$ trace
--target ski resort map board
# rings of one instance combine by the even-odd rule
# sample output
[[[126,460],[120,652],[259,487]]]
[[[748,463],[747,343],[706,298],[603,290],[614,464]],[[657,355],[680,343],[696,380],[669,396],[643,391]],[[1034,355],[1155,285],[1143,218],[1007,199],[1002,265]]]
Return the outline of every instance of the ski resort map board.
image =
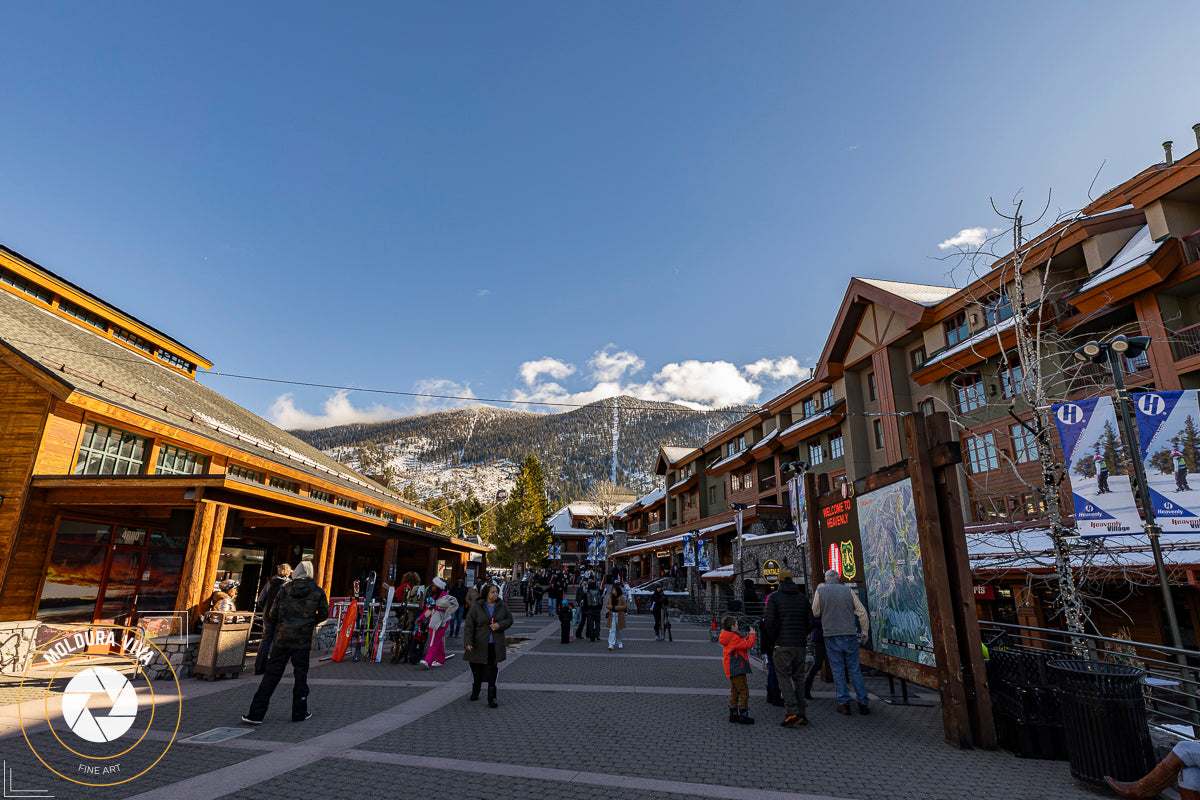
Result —
[[[930,666],[934,665],[932,633],[911,479],[906,479],[857,498],[858,516],[872,636],[876,651]]]

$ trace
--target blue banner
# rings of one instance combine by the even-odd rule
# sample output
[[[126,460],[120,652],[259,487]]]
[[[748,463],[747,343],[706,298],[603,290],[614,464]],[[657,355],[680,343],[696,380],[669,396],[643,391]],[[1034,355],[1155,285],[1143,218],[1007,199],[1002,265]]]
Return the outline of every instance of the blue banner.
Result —
[[[696,567],[695,554],[695,549],[692,535],[685,534],[682,539],[683,563],[683,567]]]
[[[697,556],[698,568],[703,572],[710,570],[709,542],[702,540],[697,542]]]
[[[1113,403],[1109,396],[1057,404],[1052,407],[1072,491],[1077,531],[1084,537],[1139,534],[1143,532],[1143,524],[1136,507],[1130,477],[1132,463],[1122,441]]]
[[[1193,495],[1189,480],[1200,458],[1200,393],[1196,390],[1146,393],[1138,395],[1135,402],[1140,451],[1157,522],[1164,532],[1200,532],[1200,493]]]

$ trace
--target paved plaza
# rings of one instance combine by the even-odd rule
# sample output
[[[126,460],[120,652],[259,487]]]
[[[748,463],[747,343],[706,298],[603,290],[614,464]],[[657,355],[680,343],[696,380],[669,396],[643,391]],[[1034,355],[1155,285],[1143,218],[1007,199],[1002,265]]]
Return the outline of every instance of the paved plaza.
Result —
[[[1063,800],[1109,796],[1075,784],[1065,762],[1021,760],[1004,751],[958,751],[943,742],[938,707],[894,706],[872,699],[870,716],[843,717],[834,713],[832,686],[817,682],[806,728],[781,729],[782,710],[766,705],[762,671],[751,676],[753,726],[730,725],[727,712],[728,683],[721,670],[719,646],[709,642],[707,629],[676,622],[673,642],[655,642],[649,615],[631,616],[623,650],[609,651],[604,641],[560,644],[556,619],[518,615],[509,636],[520,638],[500,671],[499,709],[466,699],[471,678],[456,639],[446,649],[457,654],[443,669],[426,670],[409,665],[316,662],[310,675],[312,720],[299,724],[289,721],[291,680],[286,676],[261,727],[242,726],[239,722],[259,681],[253,676],[215,682],[181,681],[183,707],[176,741],[154,767],[135,780],[108,788],[83,787],[57,777],[38,762],[18,726],[11,680],[0,687],[0,747],[6,768],[5,798],[18,789],[46,791],[39,797],[159,800],[237,800],[424,797],[491,800],[617,797],[623,800],[678,800],[689,797],[759,800],[981,798],[992,800]],[[241,735],[212,745],[182,741],[219,727],[234,727]],[[35,747],[54,733],[26,724]],[[155,711],[178,701],[171,683]]]

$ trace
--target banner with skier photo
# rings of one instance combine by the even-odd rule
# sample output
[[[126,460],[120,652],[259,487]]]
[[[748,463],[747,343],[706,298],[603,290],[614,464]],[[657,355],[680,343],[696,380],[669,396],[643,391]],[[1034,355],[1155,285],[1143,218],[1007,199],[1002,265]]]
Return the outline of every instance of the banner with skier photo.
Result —
[[[703,572],[710,570],[710,551],[709,542],[700,539],[697,543],[697,567]]]
[[[1109,396],[1074,402],[1055,404],[1052,408],[1071,485],[1078,533],[1085,537],[1137,534],[1143,532],[1143,525],[1135,503],[1130,476],[1132,462],[1122,443],[1113,403]]]
[[[803,479],[802,475],[797,474],[788,480],[789,504],[795,535],[796,546],[800,547],[807,542],[808,534],[808,522],[806,510]]]
[[[1200,531],[1200,493],[1193,494],[1188,480],[1200,459],[1200,391],[1194,390],[1153,392],[1137,395],[1135,405],[1140,452],[1157,524],[1166,532],[1185,532]]]
[[[692,535],[684,534],[682,540],[683,562],[683,567],[696,567],[694,541]]]

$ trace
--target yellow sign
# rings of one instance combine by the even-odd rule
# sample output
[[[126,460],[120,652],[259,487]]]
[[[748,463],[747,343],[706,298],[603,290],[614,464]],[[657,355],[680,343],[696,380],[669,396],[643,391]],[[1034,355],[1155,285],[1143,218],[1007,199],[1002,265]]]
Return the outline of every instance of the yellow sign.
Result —
[[[845,541],[841,543],[842,565],[842,575],[845,579],[852,580],[856,575],[855,555],[852,541]]]
[[[781,568],[779,563],[774,559],[769,559],[764,562],[762,569],[763,577],[766,582],[772,585],[776,584],[779,579],[779,575]]]

